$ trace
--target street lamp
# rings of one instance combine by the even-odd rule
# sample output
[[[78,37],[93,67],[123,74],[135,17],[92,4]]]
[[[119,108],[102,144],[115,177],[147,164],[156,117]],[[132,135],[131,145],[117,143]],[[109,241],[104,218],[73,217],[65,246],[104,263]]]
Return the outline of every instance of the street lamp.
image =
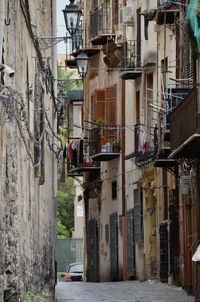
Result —
[[[87,72],[88,68],[88,60],[89,60],[88,56],[85,52],[81,51],[77,56],[76,59],[78,72],[82,79],[84,78]]]
[[[75,0],[70,0],[70,4],[66,6],[64,10],[61,11],[63,11],[66,27],[67,30],[71,36],[73,36],[78,28],[80,20],[80,15],[81,17],[82,12],[74,3]]]
[[[66,43],[70,40],[72,41],[72,45],[74,44],[76,45],[82,43],[80,42],[81,38],[82,32],[80,21],[80,19],[82,12],[74,3],[75,0],[70,0],[70,4],[66,6],[64,10],[62,10],[64,15],[65,22],[67,31],[69,32],[70,36],[60,37],[38,37],[37,34],[37,30],[36,32],[37,27],[32,25],[33,32],[36,40],[37,40],[39,45],[42,50],[45,50],[53,46],[62,41]]]

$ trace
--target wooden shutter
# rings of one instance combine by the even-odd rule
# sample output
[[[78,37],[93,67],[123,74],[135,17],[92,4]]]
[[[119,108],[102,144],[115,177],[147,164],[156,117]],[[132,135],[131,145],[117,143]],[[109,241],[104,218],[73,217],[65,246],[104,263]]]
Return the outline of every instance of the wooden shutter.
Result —
[[[140,91],[137,91],[136,94],[136,124],[139,125],[140,123]]]
[[[113,22],[112,26],[114,31],[114,25],[117,25],[118,24],[118,20],[119,6],[118,0],[112,0],[112,24]]]
[[[92,97],[92,111],[93,116],[92,116],[95,123],[98,119],[106,121],[105,120],[105,89],[97,89],[99,90],[95,90],[95,92]]]
[[[142,189],[139,188],[134,190],[134,231],[135,241],[136,243],[140,243],[143,242],[143,193]]]
[[[136,52],[137,58],[136,56],[137,63],[137,67],[140,67],[141,65],[141,17],[140,12],[141,14],[141,8],[137,9],[137,49],[136,47],[137,54]]]
[[[98,8],[98,0],[93,0],[92,3],[92,9],[95,10]]]
[[[105,111],[106,119],[107,124],[115,125],[116,123],[116,104],[117,104],[116,100],[117,96],[116,89],[116,85],[106,88],[106,97],[105,95],[106,103],[106,107]]]
[[[147,126],[149,127],[148,131],[148,135],[149,135],[149,131],[151,131],[151,126],[153,126],[153,110],[151,106],[151,103],[153,103],[153,73],[151,73],[147,75],[147,90],[146,94],[147,98]]]

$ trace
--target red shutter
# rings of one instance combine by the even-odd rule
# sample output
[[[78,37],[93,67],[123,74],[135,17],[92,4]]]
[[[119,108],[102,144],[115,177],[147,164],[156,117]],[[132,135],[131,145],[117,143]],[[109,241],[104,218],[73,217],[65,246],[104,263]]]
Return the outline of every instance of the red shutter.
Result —
[[[92,98],[93,105],[93,119],[95,123],[98,119],[99,120],[105,121],[105,90],[103,89],[97,89],[94,94]]]
[[[106,107],[105,111],[106,117],[106,123],[108,124],[115,125],[116,123],[116,109],[117,101],[116,103],[117,96],[116,85],[106,88],[106,97],[105,95],[106,103]]]

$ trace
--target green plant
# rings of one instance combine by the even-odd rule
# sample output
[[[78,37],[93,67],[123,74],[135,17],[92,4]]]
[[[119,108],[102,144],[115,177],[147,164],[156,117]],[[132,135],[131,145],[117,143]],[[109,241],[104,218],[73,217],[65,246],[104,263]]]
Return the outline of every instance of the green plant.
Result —
[[[135,49],[133,48],[128,48],[127,53],[127,63],[126,61],[127,66],[125,67],[130,68],[134,68],[135,66]]]
[[[22,299],[23,302],[53,302],[53,298],[49,295],[50,294],[46,292],[36,293],[38,294],[34,293],[36,294],[28,292],[26,293],[24,293],[24,295]]]
[[[103,118],[100,118],[96,119],[95,123],[96,121],[96,124],[101,125],[105,125],[105,120]]]
[[[113,151],[114,152],[119,152],[121,148],[121,143],[119,139],[115,139],[112,141]]]

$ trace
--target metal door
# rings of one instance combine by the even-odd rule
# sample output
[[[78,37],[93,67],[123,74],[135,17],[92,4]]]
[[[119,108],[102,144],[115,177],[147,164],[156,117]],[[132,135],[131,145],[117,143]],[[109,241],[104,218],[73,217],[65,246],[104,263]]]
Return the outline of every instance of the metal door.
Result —
[[[127,231],[126,249],[127,251],[127,276],[128,280],[130,280],[135,279],[136,275],[135,258],[135,248],[134,229],[134,209],[129,209],[131,210],[128,210],[126,215],[127,215],[126,225]]]
[[[144,240],[143,221],[143,190],[140,188],[134,190],[134,239],[136,243],[141,244]]]
[[[160,225],[160,281],[163,282],[168,282],[168,228],[168,223],[166,222],[162,222]]]
[[[119,280],[119,276],[118,257],[118,232],[117,213],[112,213],[114,214],[110,215],[110,271],[111,281],[117,281]]]
[[[92,282],[98,282],[99,280],[99,246],[98,233],[97,222],[94,218],[94,220],[89,220],[88,223],[88,231],[87,246],[88,248],[87,253],[88,273],[87,277],[87,281]]]
[[[169,275],[174,276],[175,280],[175,281],[179,282],[178,278],[179,276],[180,271],[179,258],[179,249],[180,251],[179,244],[179,217],[176,199],[176,195],[177,195],[175,190],[169,190],[169,241]]]

